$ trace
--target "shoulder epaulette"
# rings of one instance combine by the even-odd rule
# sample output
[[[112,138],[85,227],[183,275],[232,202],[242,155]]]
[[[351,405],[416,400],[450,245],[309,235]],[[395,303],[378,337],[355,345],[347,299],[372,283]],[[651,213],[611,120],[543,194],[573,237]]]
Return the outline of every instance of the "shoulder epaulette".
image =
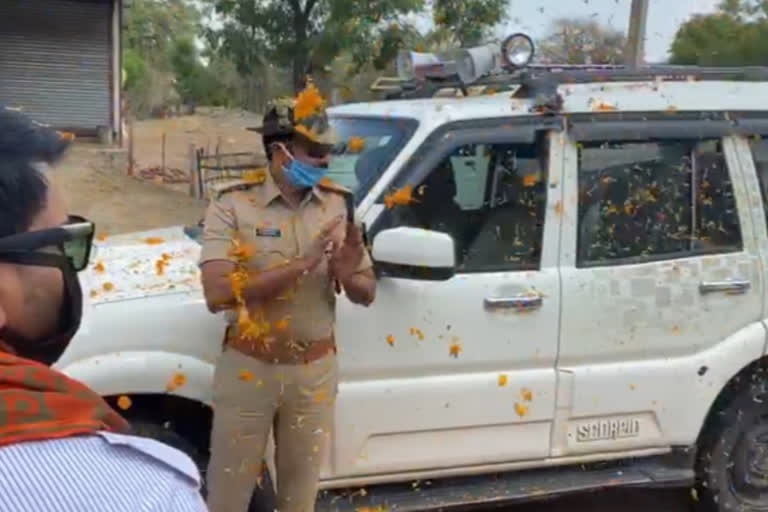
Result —
[[[321,189],[339,193],[343,195],[353,195],[352,191],[326,177],[322,179],[318,182],[318,185]]]
[[[217,199],[226,194],[237,191],[244,191],[263,184],[263,181],[259,181],[247,179],[234,179],[212,185],[211,187],[213,194]]]

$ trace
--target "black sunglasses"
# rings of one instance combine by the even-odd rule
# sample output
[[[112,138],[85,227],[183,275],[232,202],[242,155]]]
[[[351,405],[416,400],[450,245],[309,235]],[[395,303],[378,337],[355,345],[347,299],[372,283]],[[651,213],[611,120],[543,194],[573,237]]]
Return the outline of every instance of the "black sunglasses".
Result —
[[[16,234],[0,238],[0,260],[23,263],[23,257],[25,253],[35,252],[47,247],[55,247],[60,249],[76,271],[82,271],[88,266],[95,229],[94,223],[80,216],[70,215],[66,224],[53,228]]]

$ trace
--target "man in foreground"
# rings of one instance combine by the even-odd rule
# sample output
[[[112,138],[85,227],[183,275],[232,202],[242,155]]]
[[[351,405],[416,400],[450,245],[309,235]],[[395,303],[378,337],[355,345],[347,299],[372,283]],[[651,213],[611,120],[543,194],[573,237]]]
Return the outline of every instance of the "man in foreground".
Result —
[[[370,259],[346,202],[352,193],[325,179],[331,144],[328,122],[317,91],[311,86],[298,97],[295,106],[278,104],[266,114],[261,132],[269,148],[269,169],[223,191],[210,207],[206,217],[201,260],[204,291],[210,311],[228,311],[230,323],[224,351],[217,364],[214,380],[214,421],[212,435],[208,503],[212,512],[245,512],[259,475],[268,437],[274,425],[276,447],[277,507],[280,512],[313,512],[320,469],[326,457],[331,434],[338,377],[333,325],[335,294],[343,291],[353,303],[369,306],[375,296],[375,280]]]
[[[61,159],[69,146],[55,131],[37,125],[23,115],[0,107],[0,510],[18,512],[108,511],[113,512],[197,512],[207,510],[199,493],[200,477],[192,461],[179,451],[152,440],[123,434],[130,425],[93,391],[49,367],[61,356],[80,325],[82,293],[76,273],[87,266],[94,229],[93,223],[78,217],[68,216],[48,167]]]

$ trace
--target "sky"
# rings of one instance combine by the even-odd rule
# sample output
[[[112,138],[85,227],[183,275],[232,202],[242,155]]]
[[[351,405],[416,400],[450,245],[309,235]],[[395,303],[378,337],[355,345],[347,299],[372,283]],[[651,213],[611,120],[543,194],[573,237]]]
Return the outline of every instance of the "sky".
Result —
[[[508,20],[499,30],[498,36],[501,38],[515,32],[525,32],[536,40],[544,37],[553,21],[558,18],[589,17],[602,24],[627,33],[630,12],[631,0],[509,0],[509,13]],[[646,62],[661,62],[667,59],[669,48],[680,25],[694,14],[705,14],[713,12],[722,0],[650,0],[648,16],[645,48]],[[424,18],[416,23],[420,29],[425,28],[429,22]]]

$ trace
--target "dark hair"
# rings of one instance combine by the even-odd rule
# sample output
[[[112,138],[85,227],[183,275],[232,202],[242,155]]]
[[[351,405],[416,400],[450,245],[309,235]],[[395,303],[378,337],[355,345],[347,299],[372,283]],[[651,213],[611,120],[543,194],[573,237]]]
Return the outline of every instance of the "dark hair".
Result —
[[[42,163],[54,164],[65,154],[70,144],[54,130],[36,123],[22,113],[6,108],[0,107],[0,237],[27,231],[35,218],[46,206],[48,182],[43,173],[35,164]]]

